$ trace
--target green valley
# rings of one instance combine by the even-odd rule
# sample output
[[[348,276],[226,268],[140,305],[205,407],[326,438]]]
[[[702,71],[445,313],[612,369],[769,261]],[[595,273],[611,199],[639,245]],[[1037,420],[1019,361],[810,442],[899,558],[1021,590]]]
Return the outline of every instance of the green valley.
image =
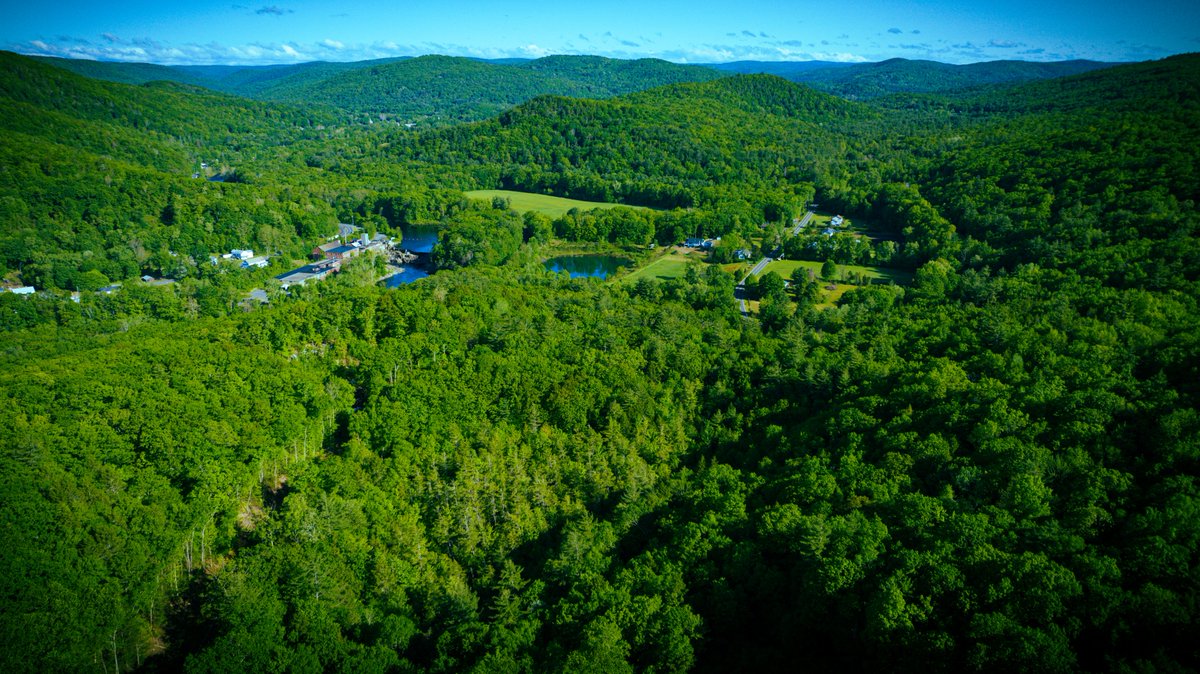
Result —
[[[733,74],[651,60],[551,57],[502,63],[443,56],[265,67],[209,66],[137,68],[38,59],[0,53],[0,570],[0,670],[7,672],[525,672],[933,671],[1180,672],[1196,670],[1200,550],[1200,55],[1095,68],[1079,63],[966,82],[841,97],[769,74]],[[607,282],[546,271],[545,260],[579,252],[619,256],[637,266]],[[304,262],[306,282],[283,285],[279,276]],[[379,283],[397,269],[420,269],[404,283]],[[739,288],[740,277],[768,255],[773,259]]]

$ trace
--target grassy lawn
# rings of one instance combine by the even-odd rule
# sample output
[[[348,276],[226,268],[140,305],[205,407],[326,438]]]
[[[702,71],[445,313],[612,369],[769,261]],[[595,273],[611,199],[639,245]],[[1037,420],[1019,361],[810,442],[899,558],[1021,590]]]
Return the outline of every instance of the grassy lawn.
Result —
[[[846,283],[838,283],[833,291],[829,291],[826,286],[822,286],[821,294],[818,298],[818,302],[815,306],[818,308],[831,308],[835,307],[837,302],[843,295],[851,290],[857,289],[860,286]]]
[[[854,272],[861,273],[875,283],[885,283],[892,281],[899,285],[906,285],[912,281],[912,273],[895,269],[846,265],[838,265],[839,277],[845,273]],[[794,270],[801,267],[809,269],[819,278],[822,263],[810,261],[778,260],[769,264],[761,273],[775,272],[785,279],[789,278]],[[828,282],[821,281],[821,290],[815,306],[819,308],[832,308],[844,294],[861,286],[838,280],[834,285],[834,290],[827,290]]]
[[[830,214],[814,213],[807,226],[806,226],[807,231],[820,230],[830,226],[830,222],[833,216]],[[852,229],[852,227],[848,227],[842,226],[847,229]],[[802,232],[806,230],[801,230]]]
[[[620,278],[621,283],[634,283],[643,278],[659,280],[665,280],[683,277],[688,266],[702,258],[685,256],[675,252],[671,252],[658,258],[652,262]]]
[[[855,272],[860,273],[878,283],[894,282],[899,285],[904,285],[910,283],[912,279],[912,273],[891,268],[869,267],[838,264],[839,277],[844,273]],[[796,268],[802,267],[810,269],[819,277],[822,263],[813,261],[779,260],[771,262],[762,272],[774,271],[784,279],[788,279]]]
[[[545,195],[504,190],[478,190],[465,192],[466,197],[474,199],[490,200],[497,196],[509,199],[513,209],[521,213],[529,211],[539,211],[552,218],[559,217],[573,208],[584,210],[599,208],[612,208],[626,205],[568,199]],[[649,210],[644,207],[634,206],[625,207]]]

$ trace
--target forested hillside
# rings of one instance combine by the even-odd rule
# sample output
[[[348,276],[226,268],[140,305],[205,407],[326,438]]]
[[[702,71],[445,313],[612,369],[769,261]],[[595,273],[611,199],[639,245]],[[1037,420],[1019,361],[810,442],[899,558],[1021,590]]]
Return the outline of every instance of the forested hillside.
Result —
[[[41,61],[92,77],[127,83],[141,84],[156,80],[170,80],[261,100],[298,104],[319,104],[333,110],[435,125],[488,118],[539,95],[605,98],[673,83],[713,80],[722,74],[706,67],[680,65],[657,59],[622,60],[588,56],[554,56],[533,60],[508,63],[459,57],[425,56],[417,58],[397,58],[345,63],[317,62],[283,66],[234,67],[165,67],[146,64],[99,63],[46,58]]]
[[[135,63],[37,56],[31,56],[30,58],[54,67],[98,80],[137,85],[158,81],[170,81],[197,86],[211,85],[213,78],[223,71],[242,70],[236,67],[215,68],[211,71],[201,70],[194,67],[176,67],[145,63]]]
[[[878,111],[766,75],[728,77],[713,82],[678,84],[605,101],[541,97],[487,122],[419,135],[397,135],[389,153],[424,167],[471,168],[482,184],[589,199],[686,210],[676,222],[661,222],[659,243],[671,243],[694,235],[719,236],[735,231],[751,237],[763,222],[782,222],[800,214],[817,190],[839,207],[866,215],[886,176],[898,175],[915,161],[908,148],[925,142],[925,134],[941,134],[947,124],[939,116],[920,132],[919,141],[894,133],[914,123],[902,114],[885,119]],[[870,214],[906,247],[901,254],[911,266],[928,259],[950,240],[951,224],[928,208]]]
[[[88,61],[40,57],[46,63],[93,78],[138,85],[164,79],[259,99],[301,103],[316,100],[347,110],[414,117],[442,113],[450,119],[481,119],[536,95],[549,94],[603,98],[675,82],[711,80],[721,73],[774,75],[852,100],[867,100],[895,93],[942,93],[1050,79],[1111,67],[1111,63],[1080,60],[1041,63],[1020,61],[991,61],[961,65],[897,58],[875,63],[849,63],[826,61],[745,61],[684,66],[655,59],[623,60],[589,56],[553,56],[536,59],[489,60],[431,56],[414,59],[407,57],[354,62],[320,62],[272,66],[159,66],[151,64]],[[496,80],[487,82],[484,72]],[[392,67],[407,60],[416,62]]]
[[[854,123],[871,119],[875,112],[768,76],[741,76],[708,83],[675,85],[607,101],[543,96],[485,123],[416,136],[395,135],[394,151],[401,156],[432,164],[496,166],[502,169],[501,183],[515,187],[607,201],[621,200],[648,206],[690,206],[700,199],[700,189],[731,184],[772,185],[811,176],[814,166],[843,160],[834,154],[839,142],[834,130],[855,132]]]
[[[595,57],[553,57],[516,65],[495,64],[460,57],[424,56],[342,73],[336,77],[318,79],[282,80],[259,92],[257,96],[271,100],[297,102],[302,101],[322,103],[339,109],[435,123],[483,119],[542,94],[594,97],[605,97],[679,81],[714,79],[720,75],[707,69],[691,66],[681,66],[658,60],[620,61]]]
[[[794,81],[808,71],[850,67],[856,64],[834,61],[737,61],[733,62],[704,64],[708,67],[732,73],[743,74],[770,74]]]
[[[895,58],[880,62],[799,71],[782,75],[793,81],[806,84],[822,91],[853,100],[866,100],[896,93],[940,93],[960,91],[1000,84],[1011,85],[1032,81],[1054,79],[1110,67],[1115,64],[1081,60],[1038,63],[1019,61],[994,61],[957,65],[953,65],[930,61]]]
[[[0,292],[0,634],[3,671],[598,671],[1184,672],[1199,669],[1200,533],[1200,255],[1197,234],[1200,59],[1189,55],[980,93],[854,103],[767,75],[671,85],[602,101],[542,95],[486,121],[427,131],[342,123],[313,108],[268,104],[176,86],[99,83],[9,54],[1,61],[0,253],[6,285],[36,284],[35,297]],[[367,265],[241,311],[236,297],[270,275],[243,277],[203,261],[225,247],[253,244],[297,259],[347,218],[388,233],[417,222],[440,226],[433,276],[407,286],[382,288]],[[694,235],[724,237],[812,262],[867,262],[911,270],[911,284],[850,283],[845,275],[759,276],[757,312],[739,312],[732,266],[696,261],[676,277],[611,283],[546,272],[541,262],[565,248],[616,252],[636,261]],[[460,189],[521,189],[652,207],[546,215],[513,212],[503,198],[471,202]],[[814,200],[871,234],[790,232]],[[154,264],[182,280],[164,288],[135,283]],[[192,178],[200,161],[227,166],[229,183]],[[815,293],[833,283],[853,286],[828,306]],[[101,280],[127,282],[112,296],[93,292]]]
[[[326,233],[337,224],[328,201],[304,189],[292,190],[285,182],[253,187],[241,184],[255,179],[249,167],[263,145],[288,145],[320,135],[319,126],[329,120],[319,111],[263,103],[164,83],[136,86],[93,81],[14,55],[3,55],[0,71],[0,126],[3,130],[0,202],[5,224],[0,234],[0,275],[19,270],[24,282],[45,289],[91,290],[145,273],[183,278],[199,276],[212,269],[207,257],[239,246],[288,251],[302,237]]]

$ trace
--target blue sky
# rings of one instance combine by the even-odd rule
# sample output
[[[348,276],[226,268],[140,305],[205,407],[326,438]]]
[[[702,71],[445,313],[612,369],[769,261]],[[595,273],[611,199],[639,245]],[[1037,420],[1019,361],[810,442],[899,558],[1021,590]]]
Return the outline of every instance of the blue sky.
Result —
[[[279,0],[249,4],[228,3],[65,0],[47,5],[9,2],[0,15],[0,47],[19,53],[168,64],[270,64],[319,60],[342,61],[433,53],[491,58],[536,57],[553,54],[593,54],[621,58],[656,57],[678,62],[719,62],[739,60],[803,60],[876,61],[899,56],[962,63],[1002,59],[1044,61],[1080,58],[1109,61],[1147,60],[1200,49],[1200,3],[1195,0],[1149,0],[1127,3],[1038,0],[927,0],[922,2],[770,0],[743,0],[717,3],[668,1],[593,0],[585,3],[537,0],[500,3],[473,0],[332,2],[328,0]]]

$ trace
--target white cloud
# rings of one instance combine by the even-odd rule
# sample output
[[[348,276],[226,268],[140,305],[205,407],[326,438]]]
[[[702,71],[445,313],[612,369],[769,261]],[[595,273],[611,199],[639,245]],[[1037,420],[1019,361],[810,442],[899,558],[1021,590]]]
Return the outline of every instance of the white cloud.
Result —
[[[519,50],[522,54],[524,56],[539,58],[553,54],[554,52],[535,44],[529,44],[519,48]]]
[[[844,62],[864,62],[870,60],[861,55],[849,52],[827,51],[812,51],[801,49],[803,44],[797,41],[788,41],[766,45],[701,45],[685,50],[667,50],[655,55],[660,58],[683,63],[715,63],[735,61],[801,61],[814,60]]]
[[[514,47],[483,47],[444,43],[405,44],[390,40],[367,43],[348,43],[330,38],[312,43],[258,43],[227,45],[216,43],[171,45],[149,38],[125,39],[92,43],[77,37],[64,36],[56,40],[44,39],[20,43],[0,44],[2,48],[22,53],[92,60],[153,63],[167,65],[262,65],[323,60],[355,61],[403,56],[417,56],[431,53],[492,59],[509,57],[538,58],[554,54],[590,54],[627,59],[654,57],[682,63],[704,63],[746,60],[778,61],[791,60],[819,60],[853,62],[872,60],[861,54],[844,51],[846,45],[828,46],[818,51],[813,45],[794,40],[784,41],[764,40],[746,44],[700,44],[677,48],[668,48],[610,38],[606,49],[594,44],[581,49],[568,45],[551,49],[534,42]]]

